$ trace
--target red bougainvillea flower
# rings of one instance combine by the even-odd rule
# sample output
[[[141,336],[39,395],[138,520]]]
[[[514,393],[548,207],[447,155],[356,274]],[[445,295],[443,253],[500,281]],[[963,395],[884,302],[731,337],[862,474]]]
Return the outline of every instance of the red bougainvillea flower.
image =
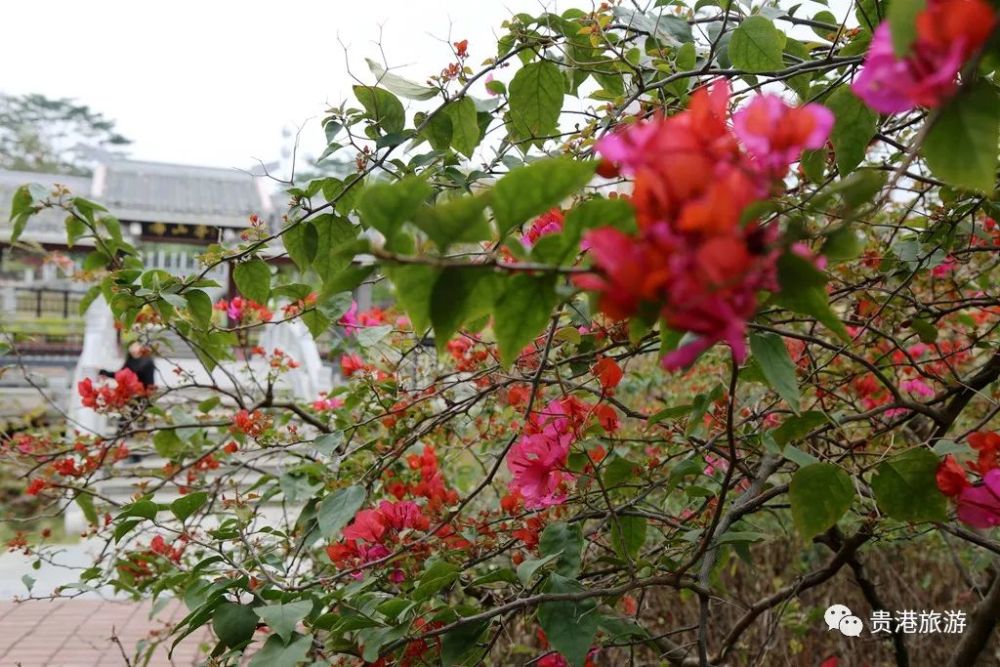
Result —
[[[619,164],[622,173],[635,176],[634,189],[631,199],[635,206],[640,227],[667,220],[681,231],[713,233],[730,230],[738,224],[743,208],[766,194],[765,186],[746,165],[746,157],[741,153],[737,139],[727,126],[729,91],[728,82],[721,81],[696,91],[687,110],[676,115],[633,124],[600,140],[596,150],[605,158]]]
[[[120,409],[135,399],[148,395],[149,389],[145,387],[132,370],[125,368],[115,373],[113,384],[105,382],[95,385],[91,378],[87,378],[78,383],[78,391],[81,397],[81,404],[96,411],[100,412]]]
[[[322,393],[319,398],[312,403],[313,409],[321,412],[335,410],[344,406],[345,404],[344,400],[338,397],[330,397]]]
[[[977,528],[991,528],[1000,525],[1000,469],[992,469],[984,476],[982,485],[964,487],[958,496],[957,513],[958,519],[964,523]]]
[[[614,389],[621,381],[624,375],[623,371],[614,359],[609,357],[602,357],[594,366],[592,371],[597,377],[604,392]]]
[[[634,314],[642,303],[658,301],[670,277],[668,263],[670,248],[660,248],[654,243],[643,243],[615,228],[601,228],[587,233],[586,237],[596,266],[601,269],[600,273],[586,274],[574,277],[574,282],[578,287],[599,293],[598,305],[601,311],[615,319],[624,319]]]
[[[236,296],[230,301],[222,299],[215,304],[215,309],[223,311],[232,322],[237,323],[248,321],[257,320],[261,322],[268,322],[273,318],[273,313],[265,306],[257,303],[251,300],[240,296]]]
[[[234,416],[232,430],[236,432],[242,433],[253,438],[256,438],[263,434],[271,425],[271,418],[267,415],[257,410],[250,412],[244,409],[240,409]]]
[[[776,290],[777,229],[740,221],[747,206],[770,193],[804,149],[823,146],[832,125],[832,113],[816,104],[793,108],[774,95],[757,98],[734,117],[734,130],[727,125],[728,83],[720,82],[696,91],[688,109],[671,117],[637,123],[598,142],[597,151],[634,179],[634,191],[630,200],[636,211],[640,231],[635,237],[613,228],[594,229],[585,236],[596,272],[573,277],[577,287],[597,292],[599,309],[616,320],[657,311],[672,329],[697,334],[696,339],[664,357],[663,365],[671,370],[689,365],[704,351],[721,340],[729,344],[738,363],[746,358],[745,325],[756,311],[758,290]]]
[[[30,481],[25,490],[26,495],[35,496],[37,495],[50,486],[48,482],[41,479],[35,478]]]
[[[951,496],[956,496],[964,489],[970,485],[965,471],[958,463],[953,456],[950,455],[945,457],[936,474],[936,480],[939,490],[946,495]]]
[[[382,500],[379,505],[378,512],[383,519],[386,526],[398,531],[406,529],[414,529],[426,531],[429,527],[429,518],[422,513],[420,506],[411,501],[392,502]]]
[[[343,537],[348,540],[352,540],[356,539],[364,542],[375,543],[380,542],[382,536],[386,530],[385,520],[383,516],[379,511],[367,509],[359,511],[355,516],[352,524],[343,529]]]
[[[966,60],[982,46],[995,26],[995,18],[990,5],[982,0],[930,0],[916,21],[916,38],[908,54],[900,59],[894,52],[889,24],[885,21],[876,29],[862,70],[851,89],[872,109],[885,114],[901,113],[919,106],[934,108],[955,92],[957,74]]]
[[[539,238],[546,235],[558,233],[562,230],[564,222],[564,215],[561,209],[557,208],[553,208],[534,220],[529,228],[521,237],[521,243],[528,249],[532,248]]]
[[[976,432],[967,437],[970,445],[978,454],[977,460],[969,465],[970,470],[979,474],[982,479],[982,483],[972,483],[968,478],[968,474],[951,455],[947,456],[940,465],[936,474],[937,485],[943,494],[957,498],[957,518],[964,523],[977,528],[990,528],[1000,525],[1000,433],[992,432]]]
[[[344,377],[351,377],[356,373],[367,369],[367,366],[359,355],[355,354],[346,354],[341,356],[340,361],[341,372]]]
[[[977,461],[974,467],[981,475],[985,475],[989,471],[1000,467],[1000,433],[992,432],[977,432],[969,435],[968,440],[970,446],[978,452],[978,456]]]
[[[784,178],[790,164],[796,161],[804,149],[817,149],[822,147],[833,126],[834,116],[830,110],[818,104],[809,104],[799,107],[790,107],[780,97],[768,94],[755,97],[750,104],[733,115],[734,131],[746,150],[754,159],[758,167],[774,178]]]

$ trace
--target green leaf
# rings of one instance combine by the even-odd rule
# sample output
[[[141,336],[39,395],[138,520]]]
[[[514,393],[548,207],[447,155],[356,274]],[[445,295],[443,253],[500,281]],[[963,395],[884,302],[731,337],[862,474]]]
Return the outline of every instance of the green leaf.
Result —
[[[798,412],[800,403],[800,392],[796,378],[795,367],[790,357],[782,338],[774,333],[751,333],[750,338],[750,348],[768,383],[790,406],[794,411]]]
[[[431,565],[421,576],[412,594],[413,599],[419,601],[427,600],[433,595],[457,580],[460,574],[458,566],[442,561],[437,561]]]
[[[158,505],[150,500],[146,499],[141,499],[123,507],[116,520],[123,519],[129,517],[139,517],[150,520],[154,520],[159,510]]]
[[[596,168],[596,161],[587,162],[565,158],[552,158],[537,161],[529,165],[516,168],[499,180],[493,191],[492,207],[500,233],[504,236],[513,228],[559,204],[562,200],[578,191],[590,181]]]
[[[154,448],[159,455],[166,459],[174,459],[185,447],[184,441],[180,438],[175,429],[157,431],[153,437]]]
[[[917,333],[921,341],[928,344],[932,344],[937,341],[939,334],[939,329],[929,322],[918,319],[912,319],[910,325]]]
[[[690,24],[685,20],[679,17],[670,15],[664,4],[660,11],[650,10],[648,14],[626,6],[620,6],[613,9],[614,16],[624,24],[647,33],[671,47],[676,47],[693,42],[692,30]]]
[[[433,149],[440,151],[446,151],[451,145],[452,129],[452,125],[450,117],[442,111],[429,117],[429,119],[423,120],[424,114],[417,114],[416,120],[418,124],[425,123],[423,128],[421,134],[430,144]]]
[[[467,96],[448,104],[443,111],[450,118],[452,131],[451,138],[451,145],[457,151],[467,156],[471,157],[480,140],[480,133],[475,105],[472,99]]]
[[[364,487],[357,485],[353,485],[328,494],[320,503],[317,512],[317,518],[320,531],[323,537],[329,540],[339,539],[340,532],[357,513],[364,502],[366,496]]]
[[[318,298],[321,301],[325,301],[339,293],[351,291],[358,287],[365,279],[373,273],[375,269],[375,265],[351,265],[343,270],[329,277],[324,281],[323,288]]]
[[[850,338],[843,324],[830,308],[825,288],[826,276],[808,260],[790,252],[781,256],[778,261],[778,280],[781,290],[775,299],[779,304],[793,311],[814,317],[847,342]]]
[[[312,643],[312,636],[302,636],[295,633],[291,642],[286,645],[277,635],[269,637],[261,649],[253,655],[248,667],[298,667],[301,663],[305,662]]]
[[[351,248],[357,237],[358,230],[349,220],[335,216],[331,214],[316,217],[312,222],[316,232],[316,247],[312,267],[324,282],[346,269],[350,264],[355,253]]]
[[[304,221],[289,227],[284,230],[281,237],[289,256],[301,272],[305,272],[311,265],[316,256],[319,243],[318,233],[315,226],[309,221]]]
[[[542,567],[560,557],[561,553],[555,553],[536,559],[526,559],[518,566],[516,572],[517,578],[524,588],[528,588],[536,572]]]
[[[801,414],[789,417],[777,428],[771,432],[776,443],[781,447],[803,438],[816,428],[828,422],[827,418],[822,412],[814,411],[807,411]]]
[[[533,340],[545,327],[552,315],[553,309],[559,301],[559,297],[555,290],[556,275],[533,276],[526,273],[521,273],[507,280],[503,292],[496,301],[494,307],[494,330],[500,350],[501,362],[504,367],[509,367],[518,356],[523,347]]]
[[[888,6],[888,21],[893,49],[897,58],[902,58],[906,56],[917,36],[916,21],[917,17],[926,5],[926,0],[893,0]]]
[[[565,81],[558,66],[548,61],[540,61],[526,65],[519,70],[509,85],[510,123],[509,135],[514,143],[533,140],[554,134],[562,108],[564,93]]]
[[[355,95],[366,111],[366,115],[378,125],[385,134],[397,133],[402,131],[405,126],[405,111],[400,101],[391,93],[383,88],[357,85],[353,87]]]
[[[361,197],[358,208],[364,223],[385,235],[387,247],[392,247],[394,238],[404,222],[411,220],[431,194],[432,189],[423,178],[409,177],[393,183],[377,183],[367,187]]]
[[[610,459],[603,467],[603,475],[602,479],[604,486],[608,489],[614,489],[627,482],[636,483],[638,475],[641,475],[642,467],[627,459],[614,454]]]
[[[254,258],[248,261],[237,264],[234,270],[233,278],[236,285],[242,295],[260,304],[266,304],[270,294],[270,282],[271,278],[269,266],[262,259]]]
[[[961,92],[949,101],[932,127],[923,146],[923,153],[933,174],[950,185],[988,193],[994,190],[998,161],[998,141],[1000,137],[1000,98],[995,87],[985,80],[981,79],[963,88]]]
[[[829,261],[834,263],[854,259],[860,254],[863,248],[862,241],[857,233],[848,224],[833,230],[828,234],[820,252],[822,256],[826,257]]]
[[[239,647],[251,640],[256,629],[258,619],[252,607],[230,602],[224,602],[215,609],[212,621],[212,627],[220,642],[228,648]]]
[[[32,208],[34,201],[29,185],[21,185],[15,192],[12,198],[10,214],[10,220],[12,223],[11,243],[16,242],[23,232],[29,219],[33,212]]]
[[[457,627],[453,630],[444,634],[441,641],[441,661],[442,667],[453,667],[461,664],[464,657],[471,653],[474,649],[478,649],[477,643],[490,624],[488,620],[466,623]]]
[[[538,620],[551,646],[556,650],[574,667],[583,667],[598,627],[599,615],[596,610],[596,602],[591,598],[578,601],[571,600],[544,602],[538,606]],[[544,589],[544,593],[577,593],[586,590],[578,583],[554,573],[549,578]]]
[[[408,99],[423,101],[435,97],[439,91],[435,88],[419,84],[388,71],[380,64],[368,58],[364,58],[370,69],[378,79],[377,83],[395,94]],[[327,139],[332,141],[332,136]]]
[[[632,205],[625,199],[608,199],[601,197],[596,197],[583,202],[572,209],[566,214],[563,233],[569,250],[578,250],[580,241],[586,231],[600,227],[609,226],[614,227],[628,233],[634,232],[636,228],[635,217],[635,211]]]
[[[797,529],[804,539],[809,539],[827,530],[835,525],[851,506],[855,493],[850,476],[838,466],[828,463],[816,463],[799,469],[793,476],[789,488],[789,495],[792,517]]]
[[[79,239],[90,234],[90,230],[84,222],[75,216],[69,215],[65,221],[65,226],[67,237],[67,247],[73,247]]]
[[[612,541],[618,554],[623,557],[636,558],[645,542],[647,531],[647,523],[645,517],[635,516],[619,516],[612,522]]]
[[[443,350],[447,343],[462,324],[477,318],[488,312],[493,300],[494,275],[487,269],[464,267],[448,267],[443,270],[435,282],[430,299],[430,317],[434,330],[436,343],[439,350]]]
[[[846,84],[837,88],[824,103],[835,114],[835,120],[830,137],[834,150],[840,175],[846,176],[858,166],[864,158],[871,140],[875,134],[879,116],[858,99]]]
[[[171,503],[170,508],[173,514],[182,522],[203,506],[208,501],[208,493],[204,492],[194,492],[178,498]]]
[[[938,457],[929,449],[916,448],[878,464],[871,480],[871,487],[880,510],[888,516],[901,521],[916,522],[945,520],[947,516],[947,506],[945,497],[939,490],[936,483],[936,475],[939,465]]]
[[[191,290],[184,293],[184,297],[187,303],[188,310],[195,325],[202,329],[207,329],[211,324],[213,309],[212,301],[208,295],[202,290]]]
[[[483,196],[465,196],[448,200],[433,207],[427,206],[418,210],[414,217],[414,224],[427,234],[443,252],[451,243],[474,242],[489,239],[491,234],[489,225],[485,216],[487,198]]]
[[[578,523],[554,522],[545,527],[539,538],[539,553],[544,556],[558,555],[558,559],[555,569],[560,575],[571,578],[576,577],[580,571],[584,540],[581,525]]]
[[[98,516],[94,504],[93,497],[90,493],[82,492],[78,492],[75,498],[75,501],[82,511],[89,525],[96,525],[98,522]]]
[[[284,642],[288,642],[298,623],[308,615],[314,606],[310,600],[299,600],[299,601],[283,604],[275,604],[253,608],[254,613],[276,633]]]
[[[383,269],[393,284],[397,300],[409,317],[415,332],[419,335],[423,335],[430,325],[430,306],[431,294],[441,272],[438,268],[425,265],[412,264],[397,266],[387,266]]]
[[[221,403],[221,399],[217,394],[209,397],[198,403],[197,409],[203,413],[208,413],[218,405]]]
[[[752,73],[770,72],[780,70],[783,66],[782,53],[787,39],[785,34],[774,26],[770,20],[761,16],[751,16],[745,20],[733,31],[728,50],[729,57],[736,68]]]

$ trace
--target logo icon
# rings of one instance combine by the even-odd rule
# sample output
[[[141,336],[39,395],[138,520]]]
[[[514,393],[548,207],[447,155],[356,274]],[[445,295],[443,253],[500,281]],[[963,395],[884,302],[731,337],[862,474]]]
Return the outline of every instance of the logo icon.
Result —
[[[824,614],[824,618],[829,630],[838,630],[844,635],[850,637],[857,637],[861,635],[864,628],[864,624],[860,618],[852,614],[851,610],[847,606],[839,604],[834,604],[827,609]]]

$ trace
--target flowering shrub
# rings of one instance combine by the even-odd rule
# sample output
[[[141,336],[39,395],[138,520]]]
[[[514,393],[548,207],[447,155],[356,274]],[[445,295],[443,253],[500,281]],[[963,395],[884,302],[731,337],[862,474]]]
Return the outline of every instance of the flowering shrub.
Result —
[[[256,216],[240,239],[206,254],[206,272],[227,263],[240,294],[212,305],[202,278],[151,273],[97,205],[61,192],[18,189],[11,207],[15,239],[42,209],[59,209],[94,238],[91,298],[106,298],[119,325],[157,349],[168,338],[188,346],[206,373],[177,372],[174,384],[148,395],[127,375],[78,387],[83,404],[116,417],[113,432],[18,433],[2,440],[2,455],[29,494],[59,510],[78,506],[107,556],[83,573],[83,583],[139,598],[179,597],[189,608],[173,636],[211,627],[217,664],[448,665],[694,665],[858,662],[909,664],[913,639],[893,630],[847,646],[825,630],[803,631],[847,590],[852,609],[911,608],[920,599],[887,599],[884,580],[865,574],[909,545],[956,575],[948,606],[970,606],[970,632],[919,646],[935,663],[976,664],[996,620],[1000,580],[986,565],[1000,547],[990,530],[1000,524],[998,211],[995,199],[1000,115],[996,85],[995,8],[982,0],[876,3],[864,0],[850,14],[783,6],[752,12],[735,5],[617,2],[507,20],[496,49],[461,39],[418,82],[373,63],[374,78],[323,119],[331,153],[351,156],[356,172],[295,184],[277,232]],[[296,320],[330,351],[338,381],[321,395],[297,396],[285,388],[312,363],[249,337]],[[365,283],[386,297],[375,307],[360,308],[351,293]],[[98,479],[129,487],[126,500],[101,494]],[[22,531],[10,545],[19,552],[46,551]]]

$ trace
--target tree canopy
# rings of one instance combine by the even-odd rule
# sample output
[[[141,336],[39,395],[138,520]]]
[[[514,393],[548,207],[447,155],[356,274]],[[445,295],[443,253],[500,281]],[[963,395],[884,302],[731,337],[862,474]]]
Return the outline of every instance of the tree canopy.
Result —
[[[86,106],[69,99],[54,99],[38,94],[13,95],[0,93],[0,168],[12,170],[81,175],[89,174],[94,164],[100,157],[120,153],[131,141],[116,131],[115,122]]]

